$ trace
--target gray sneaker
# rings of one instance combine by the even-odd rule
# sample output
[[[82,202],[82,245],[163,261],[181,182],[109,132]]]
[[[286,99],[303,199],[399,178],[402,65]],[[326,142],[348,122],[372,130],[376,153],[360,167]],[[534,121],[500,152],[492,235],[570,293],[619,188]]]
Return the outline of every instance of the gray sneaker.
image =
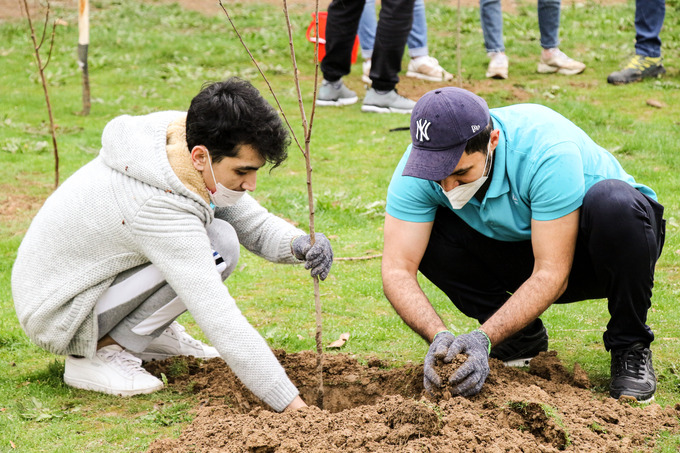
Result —
[[[366,93],[361,110],[364,112],[389,113],[395,113],[410,114],[416,103],[413,101],[398,94],[396,90],[392,90],[384,94],[377,93],[375,89],[372,88]]]
[[[340,106],[353,104],[357,102],[358,98],[356,93],[345,86],[343,82],[339,80],[339,86],[335,87],[336,84],[323,80],[322,84],[318,92],[316,103],[316,105],[323,106]]]

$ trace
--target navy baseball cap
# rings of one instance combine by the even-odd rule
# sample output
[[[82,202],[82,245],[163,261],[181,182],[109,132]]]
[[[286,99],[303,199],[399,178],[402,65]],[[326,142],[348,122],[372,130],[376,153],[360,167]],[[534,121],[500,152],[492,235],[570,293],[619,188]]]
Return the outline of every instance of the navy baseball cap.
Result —
[[[410,126],[412,149],[402,175],[435,181],[443,180],[451,174],[457,165],[469,139],[477,135],[486,128],[489,123],[490,116],[487,104],[482,98],[469,91],[455,87],[445,87],[430,91],[420,98],[412,110]]]

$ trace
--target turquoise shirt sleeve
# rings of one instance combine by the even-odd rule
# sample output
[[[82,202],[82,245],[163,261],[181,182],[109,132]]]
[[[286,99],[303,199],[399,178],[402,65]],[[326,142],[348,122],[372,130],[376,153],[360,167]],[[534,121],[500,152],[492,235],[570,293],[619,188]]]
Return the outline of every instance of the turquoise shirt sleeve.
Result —
[[[394,172],[388,189],[386,207],[386,213],[398,219],[413,222],[430,222],[434,220],[437,208],[446,203],[444,193],[435,182],[402,175],[405,166],[412,147],[409,146],[400,161]]]

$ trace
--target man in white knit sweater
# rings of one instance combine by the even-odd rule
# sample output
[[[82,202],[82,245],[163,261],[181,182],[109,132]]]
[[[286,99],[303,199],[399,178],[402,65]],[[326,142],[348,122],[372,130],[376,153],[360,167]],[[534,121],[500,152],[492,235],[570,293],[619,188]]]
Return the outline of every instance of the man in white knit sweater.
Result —
[[[253,393],[278,412],[306,405],[262,337],[244,318],[223,282],[235,268],[239,255],[239,244],[267,260],[282,263],[304,263],[313,275],[325,280],[333,260],[331,245],[325,236],[317,232],[315,243],[302,231],[265,210],[245,192],[255,190],[257,170],[266,164],[276,167],[287,157],[288,135],[278,115],[251,84],[236,78],[206,86],[192,101],[188,113],[173,111],[115,118],[104,129],[100,155],[71,176],[47,199],[23,239],[12,273],[12,289],[18,319],[28,336],[39,346],[55,354],[66,355],[64,379],[69,386],[125,396],[154,392],[164,384],[141,367],[142,360],[160,359],[176,355],[192,355],[204,358],[220,356]],[[174,319],[187,309],[215,348],[191,338]]]

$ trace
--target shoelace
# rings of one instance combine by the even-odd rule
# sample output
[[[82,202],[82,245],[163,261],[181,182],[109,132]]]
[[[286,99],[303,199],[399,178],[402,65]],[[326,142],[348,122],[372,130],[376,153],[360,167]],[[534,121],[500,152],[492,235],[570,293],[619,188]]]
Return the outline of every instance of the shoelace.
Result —
[[[643,56],[639,55],[635,55],[629,62],[624,69],[633,69],[642,71],[652,66],[653,62]]]
[[[621,355],[617,356],[617,360],[615,366],[618,375],[623,375],[635,378],[641,378],[644,374],[646,362],[646,355],[643,349],[632,349],[622,353]]]
[[[113,362],[120,366],[118,367],[129,376],[132,376],[141,372],[145,372],[141,366],[142,360],[130,354],[123,350],[122,351],[112,350],[103,350],[99,352],[101,358],[108,362]]]
[[[177,322],[173,322],[167,329],[171,336],[176,337],[180,342],[184,342],[198,348],[202,348],[202,343],[192,337],[186,333],[186,328]]]
[[[563,52],[556,48],[551,51],[553,57],[558,59],[562,59],[566,61],[573,61],[573,59],[569,57]]]

